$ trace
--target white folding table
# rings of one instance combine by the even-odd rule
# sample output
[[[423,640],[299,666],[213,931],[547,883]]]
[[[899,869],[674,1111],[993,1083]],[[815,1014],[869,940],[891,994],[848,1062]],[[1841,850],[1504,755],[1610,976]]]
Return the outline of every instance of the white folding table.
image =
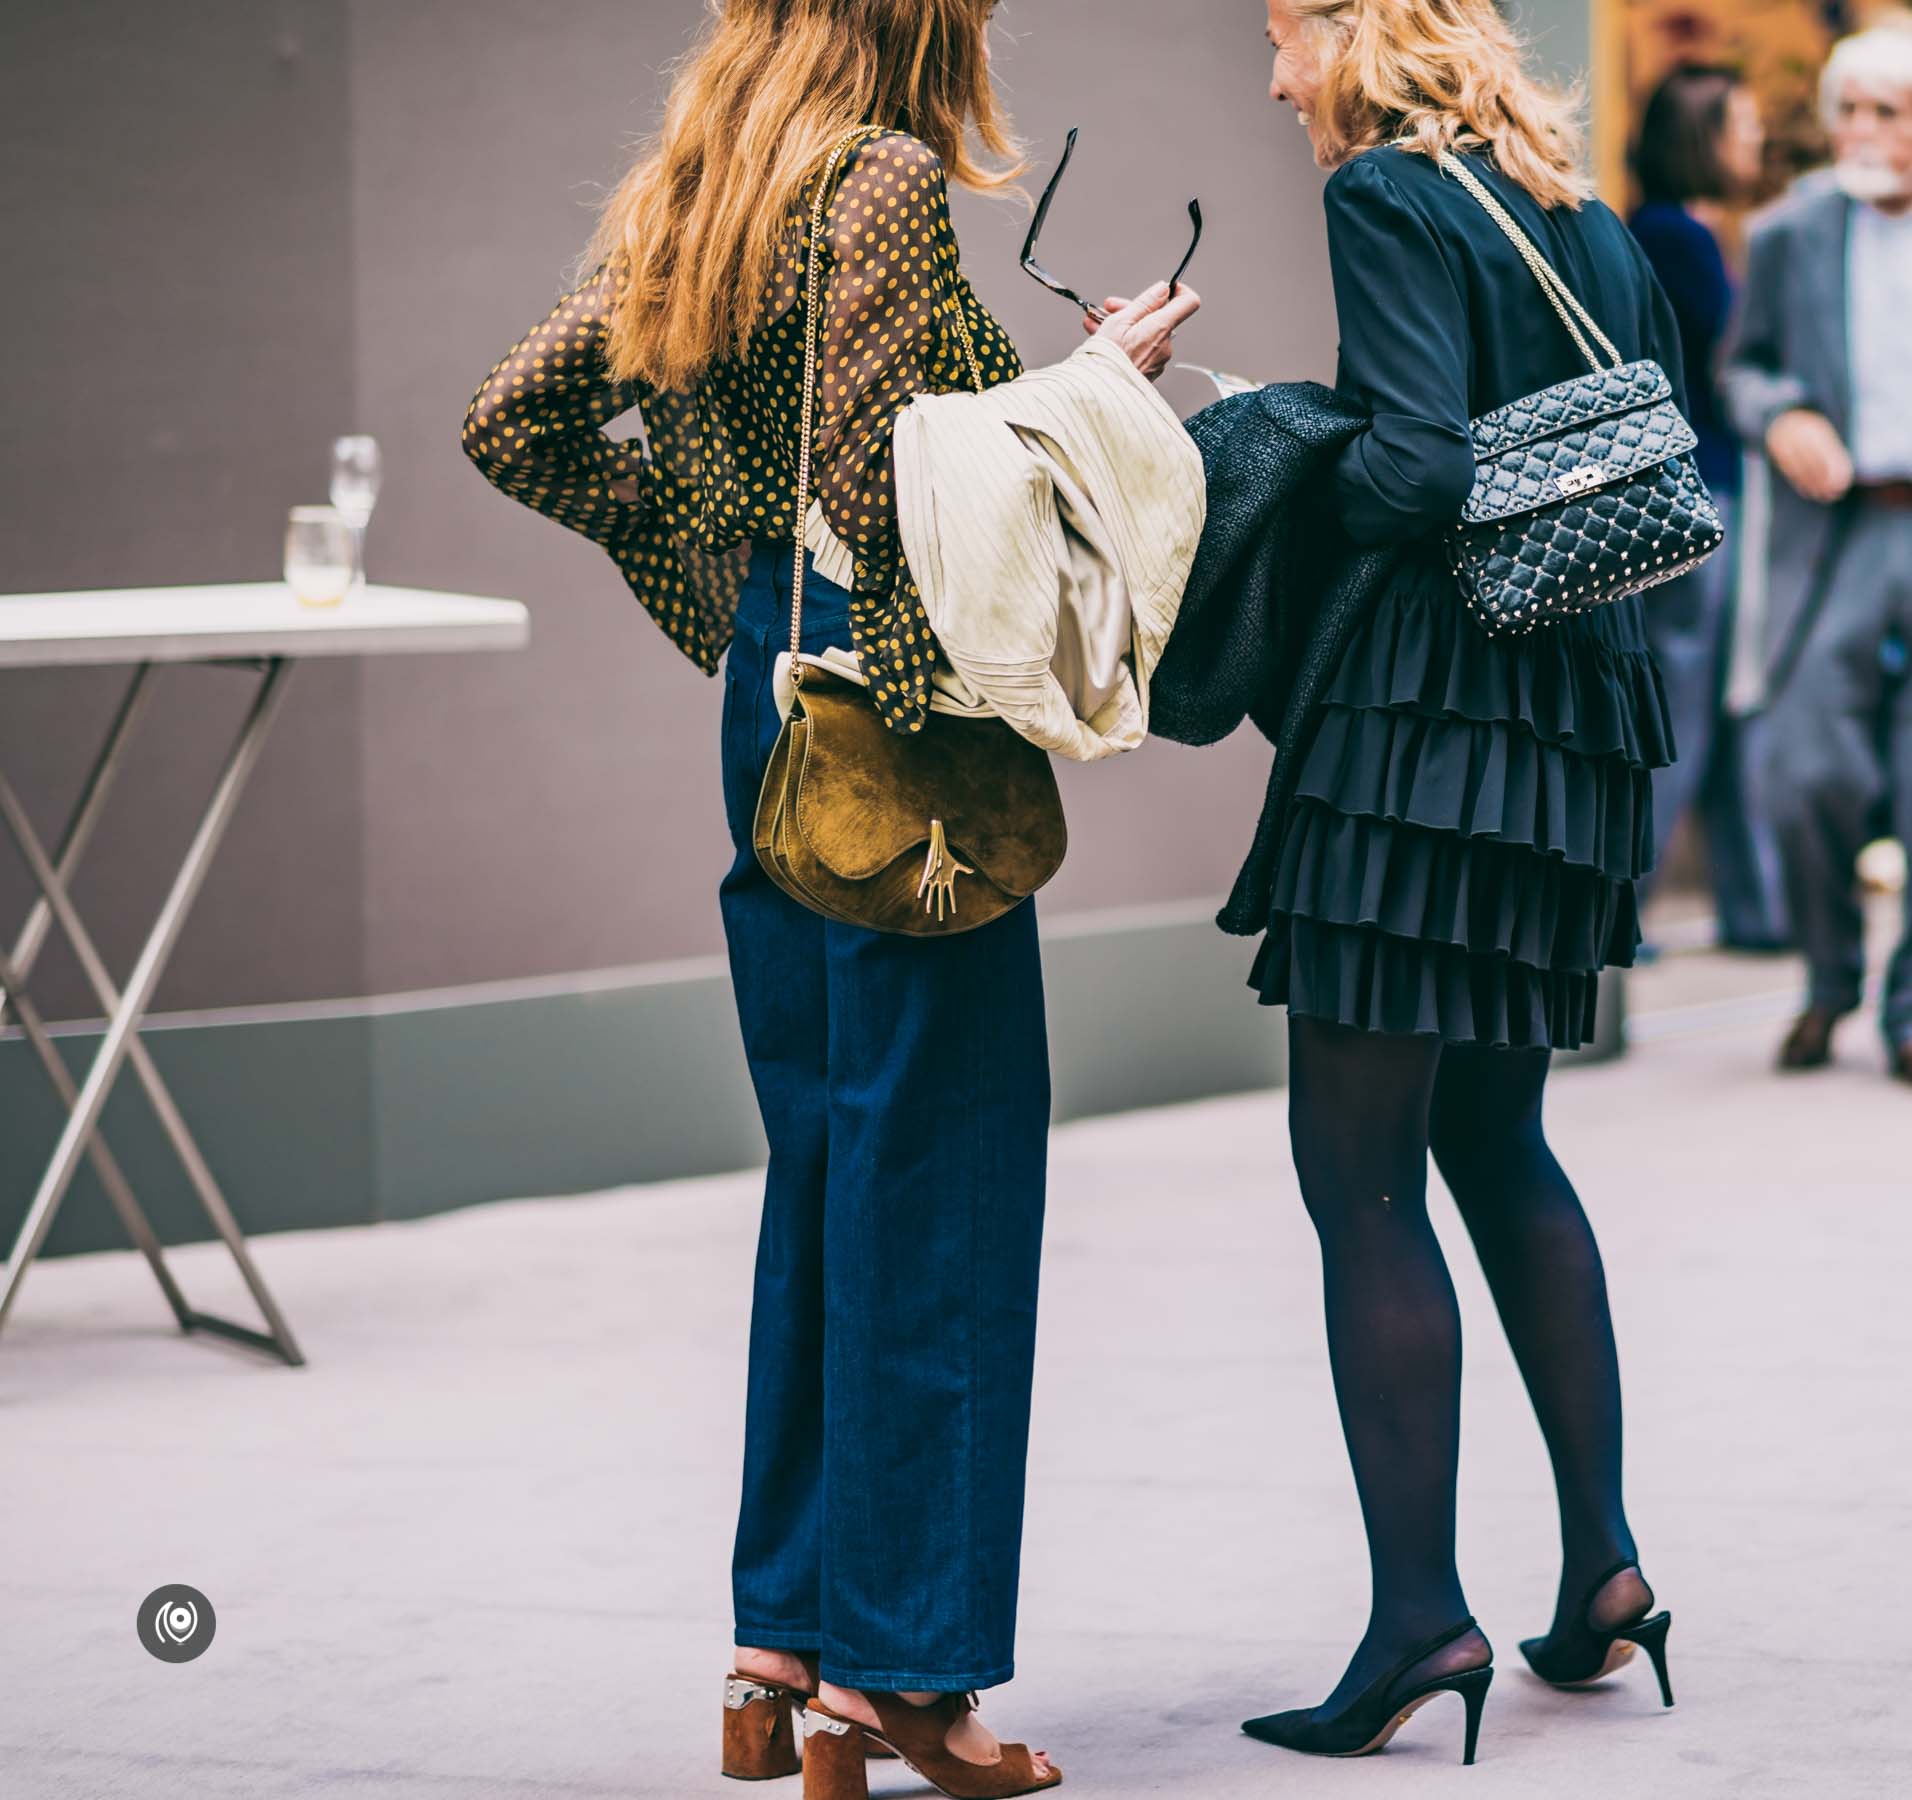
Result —
[[[149,1263],[183,1331],[205,1330],[274,1353],[295,1366],[305,1361],[289,1326],[252,1261],[243,1234],[139,1036],[139,1027],[264,741],[293,664],[306,657],[512,649],[528,640],[528,612],[518,602],[376,585],[358,587],[336,608],[303,607],[282,582],[0,595],[0,668],[133,664],[132,675],[55,851],[48,852],[1,769],[0,814],[41,890],[10,953],[0,946],[0,1025],[10,1006],[69,1113],[0,1279],[0,1328],[85,1155],[130,1235]],[[72,901],[71,884],[160,664],[209,664],[255,675],[253,697],[156,918],[123,989],[116,987]],[[161,1245],[98,1129],[103,1107],[121,1066],[130,1062],[211,1223],[233,1256],[266,1324],[264,1332],[191,1308],[166,1265]],[[24,984],[54,922],[62,927],[107,1018],[106,1029],[83,1080],[76,1086]]]

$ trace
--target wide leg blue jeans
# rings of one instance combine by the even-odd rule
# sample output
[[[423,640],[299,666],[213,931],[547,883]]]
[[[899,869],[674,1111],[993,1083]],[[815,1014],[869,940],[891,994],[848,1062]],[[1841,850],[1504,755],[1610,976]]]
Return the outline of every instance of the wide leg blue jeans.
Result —
[[[751,825],[765,767],[781,726],[773,691],[774,658],[789,645],[789,556],[758,549],[742,597],[725,673],[722,774],[735,859],[720,893],[743,1039],[770,1147],[752,1313],[742,1503],[732,1571],[737,1644],[820,1653],[824,1678],[853,1688],[957,1691],[1001,1684],[1012,1672],[1050,1095],[1036,912],[1029,901],[987,927],[938,942],[886,935],[829,922],[784,895],[759,868]],[[847,592],[812,575],[806,578],[805,649],[849,643]]]

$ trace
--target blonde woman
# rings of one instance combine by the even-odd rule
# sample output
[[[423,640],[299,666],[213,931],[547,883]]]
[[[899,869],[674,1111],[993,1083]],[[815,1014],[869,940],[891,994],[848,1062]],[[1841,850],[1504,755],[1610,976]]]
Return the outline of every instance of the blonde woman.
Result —
[[[1470,1762],[1493,1652],[1469,1613],[1454,1557],[1461,1337],[1453,1287],[1425,1203],[1430,1146],[1478,1249],[1553,1459],[1565,1558],[1551,1630],[1521,1647],[1540,1676],[1565,1686],[1598,1678],[1641,1644],[1663,1672],[1667,1614],[1655,1612],[1622,1501],[1620,1388],[1601,1259],[1581,1206],[1542,1131],[1549,1054],[1591,1035],[1599,969],[1630,962],[1639,941],[1634,884],[1651,862],[1651,770],[1671,759],[1670,732],[1636,597],[1516,639],[1491,639],[1469,619],[1438,544],[1474,486],[1469,419],[1586,371],[1514,244],[1437,156],[1452,149],[1516,219],[1628,358],[1656,358],[1680,386],[1680,344],[1669,306],[1624,224],[1591,196],[1569,103],[1531,78],[1493,0],[1269,0],[1274,100],[1294,109],[1331,177],[1325,199],[1342,353],[1339,383],[1372,417],[1331,466],[1334,511],[1356,544],[1399,547],[1395,576],[1329,672],[1303,758],[1255,981],[1265,1002],[1291,1009],[1291,1137],[1304,1197],[1321,1241],[1331,1365],[1372,1556],[1369,1623],[1339,1683],[1320,1705],[1249,1721],[1251,1735],[1297,1750],[1346,1756],[1378,1748],[1422,1701],[1449,1690],[1464,1698]]]
[[[494,367],[465,420],[465,450],[500,490],[599,543],[678,648],[707,674],[723,668],[722,782],[736,857],[720,889],[740,1022],[771,1151],[755,1277],[741,1510],[733,1567],[736,1661],[725,1691],[724,1771],[750,1779],[797,1769],[790,1710],[806,1703],[805,1787],[813,1800],[861,1795],[866,1747],[889,1747],[950,1795],[986,1800],[1053,1787],[1062,1775],[1041,1753],[999,1743],[974,1714],[974,1694],[1011,1674],[1050,1093],[1034,903],[967,934],[933,941],[880,934],[824,920],[772,885],[753,853],[752,812],[781,723],[773,665],[789,634],[793,524],[807,343],[819,357],[813,470],[824,517],[855,563],[852,589],[807,575],[803,648],[854,647],[883,723],[900,734],[928,730],[934,643],[896,531],[890,428],[915,394],[967,385],[971,351],[986,383],[1018,374],[1016,351],[964,278],[946,201],[949,180],[986,191],[1011,179],[1014,148],[989,84],[989,0],[717,0],[706,35],[678,72],[660,136],[610,197],[584,263],[593,272]],[[1159,374],[1197,297],[1161,286],[1102,327],[1146,374]],[[829,169],[815,316],[804,292],[811,206]],[[603,430],[632,405],[641,409],[649,455]]]

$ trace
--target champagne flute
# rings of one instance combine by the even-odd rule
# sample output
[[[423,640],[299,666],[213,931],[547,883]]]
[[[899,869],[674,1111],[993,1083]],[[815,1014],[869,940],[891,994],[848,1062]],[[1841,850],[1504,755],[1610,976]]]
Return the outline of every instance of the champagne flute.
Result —
[[[377,440],[369,435],[349,435],[334,439],[329,497],[333,506],[352,528],[357,556],[357,582],[364,584],[364,533],[375,506],[380,487],[381,459]]]
[[[354,528],[335,507],[296,506],[290,510],[285,543],[284,576],[301,606],[326,607],[339,605],[353,582],[357,563]]]

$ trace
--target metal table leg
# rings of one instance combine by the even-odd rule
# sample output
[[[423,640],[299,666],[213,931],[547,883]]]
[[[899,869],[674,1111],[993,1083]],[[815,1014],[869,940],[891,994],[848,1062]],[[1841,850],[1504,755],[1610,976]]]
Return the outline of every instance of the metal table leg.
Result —
[[[68,877],[86,840],[143,694],[148,669],[143,668],[122,705],[65,836],[58,863],[49,858],[11,786],[0,776],[0,813],[42,889],[17,953],[0,967],[1,999],[10,997],[43,1064],[69,1108],[68,1120],[24,1221],[0,1285],[0,1328],[71,1184],[82,1154],[91,1154],[116,1209],[154,1270],[183,1330],[203,1329],[274,1353],[296,1367],[305,1358],[251,1258],[244,1237],[137,1032],[243,789],[256,763],[291,665],[285,658],[265,661],[262,679],[187,851],[123,992],[117,992],[70,897]],[[100,1115],[121,1065],[129,1059],[207,1214],[233,1256],[268,1327],[263,1333],[187,1306],[153,1233],[119,1170],[96,1136]],[[61,924],[108,1018],[106,1033],[77,1092],[21,985],[30,962],[44,938],[48,913]]]
[[[57,854],[56,867],[62,880],[69,883],[92,835],[107,794],[122,761],[124,746],[144,710],[151,691],[152,664],[142,664],[136,669],[109,728],[107,737],[82,789]],[[45,942],[52,919],[51,905],[43,894],[32,905],[11,957],[11,972],[0,968],[0,1024],[4,1024],[10,995],[24,985]]]
[[[151,692],[152,664],[142,664],[136,669],[76,803],[54,863],[62,882],[70,883],[90,839],[121,761],[123,746],[137,724]],[[44,894],[34,901],[10,957],[0,955],[0,1024],[4,1024],[9,1002],[19,1014],[24,1033],[61,1100],[70,1112],[79,1091],[24,989],[31,969],[46,941],[54,914]],[[96,1133],[88,1147],[88,1158],[131,1238],[147,1259],[177,1318],[184,1324],[189,1309],[163,1258],[162,1249],[101,1133]]]

